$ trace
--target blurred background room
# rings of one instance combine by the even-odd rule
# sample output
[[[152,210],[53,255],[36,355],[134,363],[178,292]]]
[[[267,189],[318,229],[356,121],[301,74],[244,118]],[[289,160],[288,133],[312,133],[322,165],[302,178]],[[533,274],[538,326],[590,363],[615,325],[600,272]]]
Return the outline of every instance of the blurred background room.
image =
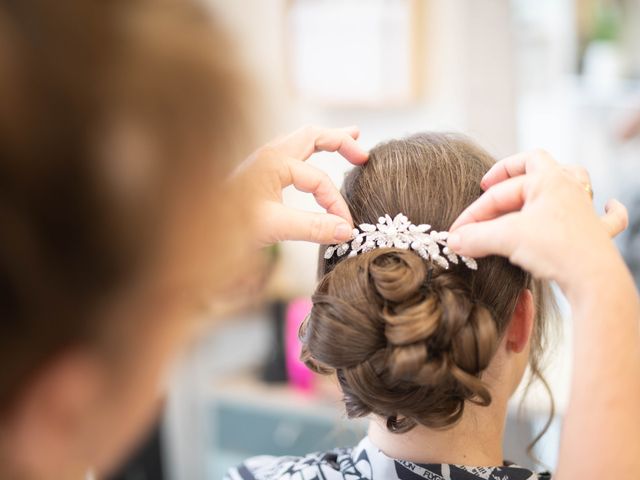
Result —
[[[582,164],[591,171],[597,209],[611,196],[621,200],[630,208],[630,230],[618,241],[636,277],[640,280],[640,250],[630,239],[640,239],[640,95],[640,0],[206,0],[239,40],[251,75],[264,100],[264,140],[306,124],[333,126],[359,125],[365,148],[383,140],[423,130],[452,130],[468,134],[497,157],[532,148],[544,148],[561,162]],[[329,380],[312,377],[297,361],[296,327],[308,312],[315,280],[317,245],[290,242],[264,252],[268,270],[250,304],[228,306],[227,320],[209,325],[209,331],[176,366],[161,424],[143,449],[116,478],[129,480],[158,479],[219,479],[228,467],[256,454],[297,454],[358,443],[367,422],[346,420],[337,387]],[[542,388],[534,386],[522,403],[515,399],[507,427],[506,458],[526,466],[535,465],[525,448],[548,419],[549,401]],[[568,323],[564,321],[549,353],[547,372],[556,399],[556,416],[552,427],[533,451],[548,469],[555,467],[559,422],[566,403],[570,365]],[[321,166],[338,185],[349,166],[335,154],[317,154],[310,162]],[[287,190],[286,202],[299,208],[317,209],[307,194]]]

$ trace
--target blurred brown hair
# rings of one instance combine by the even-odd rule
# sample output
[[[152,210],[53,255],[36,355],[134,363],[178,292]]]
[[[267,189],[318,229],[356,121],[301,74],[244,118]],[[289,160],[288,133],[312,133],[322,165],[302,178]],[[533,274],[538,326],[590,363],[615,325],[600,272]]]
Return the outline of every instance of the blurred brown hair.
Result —
[[[390,432],[406,432],[419,423],[431,428],[443,428],[455,424],[462,416],[467,401],[486,406],[491,403],[491,394],[481,377],[494,355],[523,289],[532,288],[537,308],[530,360],[532,371],[538,376],[548,321],[547,313],[554,303],[547,284],[536,280],[504,258],[494,256],[478,260],[479,270],[473,271],[461,264],[446,270],[410,251],[392,248],[377,249],[351,258],[323,259],[321,247],[319,272],[321,277],[314,296],[311,314],[301,328],[303,358],[312,369],[325,373],[335,372],[343,390],[348,416],[361,417],[373,413],[384,418]],[[480,179],[495,161],[492,157],[465,137],[452,134],[423,133],[381,144],[371,150],[368,163],[351,171],[345,179],[343,191],[355,223],[375,223],[380,216],[403,213],[415,224],[429,223],[437,231],[447,230],[462,210],[481,194]]]
[[[220,262],[237,260],[233,253],[244,202],[226,179],[247,140],[246,98],[249,90],[226,36],[204,8],[193,0],[23,0],[3,2],[0,8],[0,185],[0,364],[0,411],[5,410],[25,382],[50,358],[69,345],[95,342],[110,325],[100,314],[103,308],[133,285],[151,280],[167,289],[150,298],[161,298],[168,293],[209,290],[219,279],[212,273],[225,270]]]

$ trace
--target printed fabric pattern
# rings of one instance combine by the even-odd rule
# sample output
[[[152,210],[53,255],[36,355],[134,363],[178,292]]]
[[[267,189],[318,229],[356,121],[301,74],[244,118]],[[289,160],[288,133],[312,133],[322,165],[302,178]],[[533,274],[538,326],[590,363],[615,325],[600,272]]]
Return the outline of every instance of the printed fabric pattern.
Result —
[[[260,456],[249,459],[226,474],[224,480],[381,480],[548,480],[552,477],[547,473],[537,474],[527,469],[514,464],[494,467],[479,467],[443,464],[419,464],[388,457],[376,447],[365,437],[356,448],[339,448],[324,452],[312,453],[302,457],[284,457]]]

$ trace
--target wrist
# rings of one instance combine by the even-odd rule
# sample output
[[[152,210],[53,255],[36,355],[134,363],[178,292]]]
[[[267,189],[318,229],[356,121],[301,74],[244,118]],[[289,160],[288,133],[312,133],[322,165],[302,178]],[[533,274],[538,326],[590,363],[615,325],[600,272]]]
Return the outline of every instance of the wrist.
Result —
[[[558,279],[558,285],[574,308],[592,301],[598,301],[605,297],[617,297],[626,298],[638,296],[633,280],[627,267],[615,246],[610,242],[610,247],[592,252],[576,261],[566,269],[563,278]]]

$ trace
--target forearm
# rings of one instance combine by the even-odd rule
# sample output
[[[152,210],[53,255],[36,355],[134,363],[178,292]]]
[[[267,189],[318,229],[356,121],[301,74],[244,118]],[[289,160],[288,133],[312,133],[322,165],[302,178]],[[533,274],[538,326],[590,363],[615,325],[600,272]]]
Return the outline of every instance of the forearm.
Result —
[[[581,282],[579,287],[565,289],[573,309],[574,353],[573,377],[570,400],[564,422],[557,476],[561,480],[600,478],[630,479],[637,478],[640,470],[640,306],[636,289],[631,277],[619,256],[615,254],[588,273],[589,278]]]
[[[564,422],[556,480],[612,479],[637,479],[640,474],[640,307],[637,293],[629,272],[610,240],[626,227],[628,221],[625,207],[618,202],[608,202],[603,219],[596,217],[584,189],[589,183],[588,173],[579,167],[561,167],[545,152],[535,151],[511,156],[496,163],[483,178],[481,185],[486,192],[463,211],[450,229],[449,244],[456,253],[473,257],[495,254],[505,256],[537,277],[556,280],[573,308],[574,332],[574,369],[570,400]]]

